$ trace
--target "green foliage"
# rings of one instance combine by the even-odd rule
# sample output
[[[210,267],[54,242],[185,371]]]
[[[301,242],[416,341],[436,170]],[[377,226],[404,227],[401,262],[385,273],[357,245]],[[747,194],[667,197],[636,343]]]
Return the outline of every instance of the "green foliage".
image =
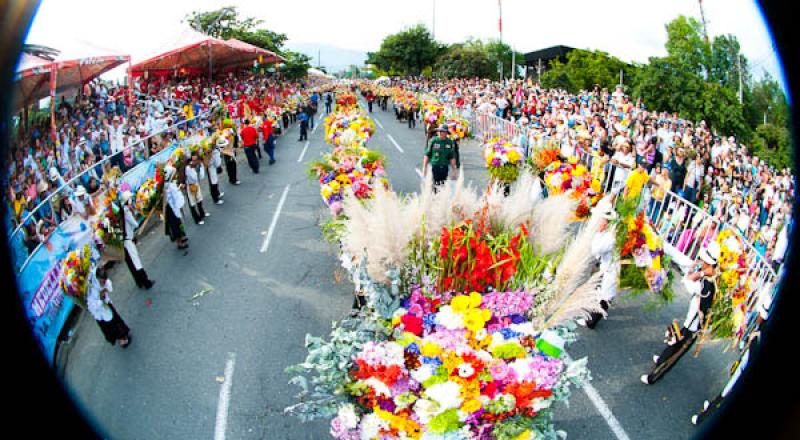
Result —
[[[311,58],[307,55],[287,50],[282,52],[282,54],[286,60],[285,65],[280,70],[285,76],[288,79],[294,80],[306,76],[308,70],[311,66],[310,64]]]
[[[709,327],[712,335],[716,338],[729,338],[733,336],[733,330],[732,311],[733,309],[731,297],[725,294],[723,289],[717,289],[710,313],[708,317],[710,321]]]
[[[450,78],[478,77],[485,78],[491,77],[496,70],[496,66],[490,58],[488,52],[481,47],[474,45],[454,44],[437,60],[434,72],[435,77]]]
[[[332,244],[337,245],[341,244],[341,239],[346,229],[345,221],[348,219],[344,216],[330,216],[328,219],[320,224],[322,231],[322,236],[325,241]]]
[[[491,177],[501,182],[508,184],[514,182],[518,178],[519,174],[519,166],[511,164],[506,164],[500,167],[489,167],[488,170]]]
[[[512,59],[514,57],[517,65],[524,63],[524,54],[518,52],[512,57],[514,53],[513,49],[507,44],[501,41],[494,39],[490,39],[487,43],[483,43],[479,40],[475,40],[473,44],[484,48],[493,67],[493,74],[489,78],[496,79],[500,79],[500,73],[497,65],[502,64],[503,78],[510,78],[512,70]]]
[[[787,167],[794,169],[794,163],[792,160],[793,153],[791,133],[787,128],[773,124],[762,124],[757,127],[753,135],[752,140],[751,152],[771,165],[779,169]]]
[[[549,69],[542,74],[541,81],[544,88],[560,88],[576,94],[581,90],[592,90],[595,84],[612,90],[619,82],[619,73],[621,69],[625,78],[630,82],[637,73],[639,67],[635,65],[629,65],[605,52],[599,51],[590,51],[577,49],[567,53],[567,62],[563,63],[557,59],[550,62]]]
[[[408,75],[420,75],[426,67],[432,66],[436,60],[445,50],[444,46],[434,40],[429,31],[424,25],[419,24],[400,32],[385,37],[378,51],[368,53],[367,64],[373,64],[382,70],[395,74]]]

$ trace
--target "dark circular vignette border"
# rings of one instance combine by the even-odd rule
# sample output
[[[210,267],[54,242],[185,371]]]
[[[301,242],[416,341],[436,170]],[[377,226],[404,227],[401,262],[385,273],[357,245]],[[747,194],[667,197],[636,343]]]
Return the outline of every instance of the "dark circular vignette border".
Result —
[[[791,238],[791,249],[786,262],[786,271],[773,307],[773,312],[763,331],[760,353],[755,356],[720,411],[698,429],[696,438],[741,438],[743,433],[755,432],[759,438],[784,439],[800,439],[800,386],[793,357],[799,335],[792,315],[800,306],[793,287],[800,286],[796,245],[800,228],[794,227]],[[10,351],[4,358],[4,379],[13,388],[6,400],[10,407],[4,415],[16,431],[39,438],[61,437],[73,439],[99,438],[58,380],[40,352],[25,318],[14,282],[2,295],[4,333],[10,343]],[[8,145],[11,95],[18,56],[34,14],[39,4],[39,0],[7,0],[0,3],[0,162],[4,159]],[[794,161],[798,170],[798,130],[800,119],[795,91],[800,89],[800,55],[794,42],[800,40],[793,3],[759,0],[766,24],[778,50],[780,62],[790,98],[795,150]],[[6,228],[0,228],[3,250],[0,254],[0,271],[3,280],[15,280],[7,245]],[[798,210],[798,198],[796,193],[793,209],[796,218]],[[6,191],[2,191],[0,201],[5,202]]]

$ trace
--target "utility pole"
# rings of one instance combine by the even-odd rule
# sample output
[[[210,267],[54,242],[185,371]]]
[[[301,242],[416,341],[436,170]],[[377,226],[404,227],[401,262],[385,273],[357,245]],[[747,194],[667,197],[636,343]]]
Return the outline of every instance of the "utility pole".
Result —
[[[743,102],[743,79],[741,63],[741,55],[737,55],[737,69],[739,80],[739,90],[738,95],[740,104],[744,103]]]
[[[704,37],[705,39],[706,44],[710,43],[709,42],[709,39],[707,29],[707,24],[704,13],[702,2],[702,0],[698,0],[699,5],[700,9],[701,19],[703,26]]]
[[[435,29],[436,23],[435,19],[436,13],[436,0],[432,0],[433,9],[432,20],[432,39],[436,40],[435,39]]]
[[[511,71],[511,80],[514,81],[515,77],[516,70],[515,57],[515,51],[513,47],[512,48],[512,52]]]
[[[499,23],[499,34],[500,42],[504,41],[503,40],[502,19],[502,7],[501,0],[498,0],[499,18],[498,25]]]
[[[619,85],[624,87],[623,76],[623,69],[620,69],[620,81]]]
[[[540,82],[540,77],[542,69],[541,57],[537,61],[536,72],[537,70],[537,82]]]

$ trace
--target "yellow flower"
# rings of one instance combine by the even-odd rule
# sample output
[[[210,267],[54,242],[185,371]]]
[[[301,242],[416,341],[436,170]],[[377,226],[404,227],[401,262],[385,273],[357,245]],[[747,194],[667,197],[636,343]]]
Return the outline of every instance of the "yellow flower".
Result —
[[[456,369],[464,362],[463,358],[457,355],[453,352],[449,352],[442,356],[443,365],[449,374]]]
[[[507,153],[508,158],[510,162],[515,163],[519,162],[521,160],[521,156],[517,150],[512,150]]]
[[[442,348],[438,344],[431,342],[426,342],[421,348],[421,354],[426,357],[434,357],[439,356],[442,352]]]
[[[471,309],[465,313],[464,325],[467,329],[473,332],[477,332],[484,328],[485,323],[491,318],[491,311],[486,309]]]
[[[335,181],[332,181],[328,184],[330,188],[330,189],[334,194],[339,193],[340,189],[341,189],[340,185],[338,181],[334,180]]]
[[[476,399],[471,399],[464,402],[461,407],[462,410],[467,413],[472,413],[477,411],[481,409],[482,405],[480,401]]]

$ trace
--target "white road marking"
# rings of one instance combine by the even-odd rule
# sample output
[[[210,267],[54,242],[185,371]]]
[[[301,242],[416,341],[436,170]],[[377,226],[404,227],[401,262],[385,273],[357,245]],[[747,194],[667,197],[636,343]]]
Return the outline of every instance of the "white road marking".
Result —
[[[318,120],[321,121],[326,115],[324,114],[322,112]]]
[[[380,122],[379,120],[373,118],[373,119],[378,126],[382,129],[384,129],[384,128]]]
[[[415,167],[415,170],[419,177],[422,178],[423,178],[423,174],[421,170],[419,168]]]
[[[619,422],[613,414],[608,406],[597,391],[588,381],[582,388],[598,412],[605,421],[618,440],[630,440],[630,438]],[[571,361],[570,355],[564,352],[566,359]]]
[[[404,153],[404,151],[400,146],[394,139],[390,134],[386,134],[389,139],[394,145],[401,153]]]
[[[216,418],[214,440],[225,440],[228,414],[235,363],[236,353],[228,353],[228,358],[226,362],[224,373],[224,381],[220,389]]]
[[[287,184],[284,190],[276,210],[274,214],[265,239],[261,247],[260,252],[262,253],[266,252],[272,237],[277,221],[282,209],[289,191],[291,184]]]
[[[309,141],[306,141],[306,142],[300,156],[299,156],[297,161],[299,164],[302,160],[306,152],[309,145]]]

